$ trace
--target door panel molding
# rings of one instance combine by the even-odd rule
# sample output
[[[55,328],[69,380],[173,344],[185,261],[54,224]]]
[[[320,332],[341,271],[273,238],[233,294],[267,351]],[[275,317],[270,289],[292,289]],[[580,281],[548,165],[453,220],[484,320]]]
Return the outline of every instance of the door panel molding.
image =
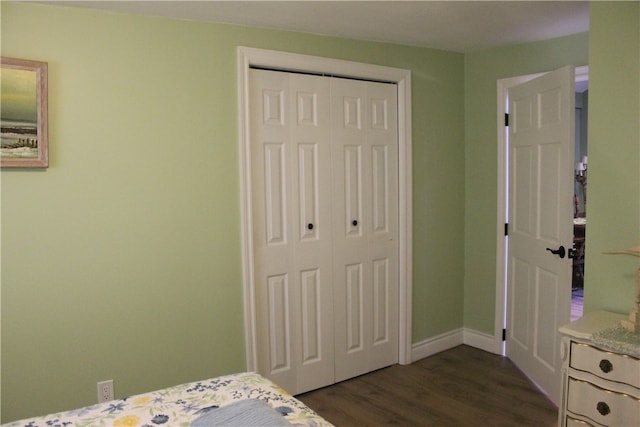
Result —
[[[249,116],[249,68],[254,67],[264,67],[286,71],[296,71],[331,74],[368,80],[394,82],[398,88],[398,168],[400,172],[398,189],[399,203],[399,226],[398,235],[399,245],[398,264],[399,296],[398,307],[400,315],[399,324],[399,344],[398,352],[400,364],[409,364],[412,360],[412,207],[411,199],[412,189],[411,114],[411,78],[410,71],[396,68],[276,51],[244,47],[239,47],[237,51],[239,137],[241,195],[241,222],[246,362],[247,370],[257,370],[258,364],[256,338],[257,340],[255,311],[256,301],[253,272],[254,268],[253,240],[254,234],[251,218],[252,211],[250,129]]]

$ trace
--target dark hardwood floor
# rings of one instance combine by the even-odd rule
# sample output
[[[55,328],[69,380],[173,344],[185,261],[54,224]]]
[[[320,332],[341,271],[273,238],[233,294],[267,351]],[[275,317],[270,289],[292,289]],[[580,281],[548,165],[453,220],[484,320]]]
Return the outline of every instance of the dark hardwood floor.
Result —
[[[396,365],[321,389],[295,396],[337,427],[358,426],[488,426],[549,427],[557,425],[557,408],[515,366],[509,359],[467,346],[463,345],[415,362],[407,366]]]

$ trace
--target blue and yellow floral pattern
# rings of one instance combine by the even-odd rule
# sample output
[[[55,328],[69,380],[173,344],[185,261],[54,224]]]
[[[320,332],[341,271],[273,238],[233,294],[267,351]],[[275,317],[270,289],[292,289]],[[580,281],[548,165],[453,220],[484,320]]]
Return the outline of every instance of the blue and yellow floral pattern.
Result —
[[[65,412],[8,423],[5,427],[64,427],[68,426],[87,427],[109,426],[120,427],[149,427],[172,426],[188,427],[191,422],[210,410],[230,404],[236,401],[247,399],[260,399],[264,400],[294,426],[331,427],[333,426],[301,402],[273,383],[256,373],[247,372],[179,385],[149,393],[133,396]]]

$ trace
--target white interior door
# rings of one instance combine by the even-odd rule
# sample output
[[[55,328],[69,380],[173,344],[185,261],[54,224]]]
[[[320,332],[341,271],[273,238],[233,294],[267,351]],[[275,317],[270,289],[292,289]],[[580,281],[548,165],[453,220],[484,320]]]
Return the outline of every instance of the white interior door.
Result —
[[[398,362],[398,147],[397,90],[396,85],[262,70],[250,70],[250,113],[255,301],[258,371],[295,395]]]
[[[568,257],[568,251],[572,246],[572,220],[574,133],[574,67],[565,67],[523,84],[509,89],[509,245],[507,287],[507,355],[528,376],[539,385],[557,405],[560,399],[561,369],[559,327],[570,320],[571,277],[571,261]],[[566,255],[551,253],[563,247]]]
[[[333,179],[334,293],[336,382],[393,364],[398,362],[398,215],[397,98],[396,85],[332,78],[332,131]]]
[[[293,394],[333,384],[334,372],[331,228],[330,156],[329,80],[323,77],[258,70],[250,72],[251,103],[250,108],[253,200],[254,260],[257,342],[259,371]]]

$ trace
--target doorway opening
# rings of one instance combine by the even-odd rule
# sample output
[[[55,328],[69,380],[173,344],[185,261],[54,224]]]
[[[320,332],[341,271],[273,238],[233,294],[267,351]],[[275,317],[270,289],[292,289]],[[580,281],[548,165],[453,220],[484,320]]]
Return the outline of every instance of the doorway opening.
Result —
[[[535,74],[512,77],[498,80],[497,85],[497,138],[498,142],[497,169],[497,214],[496,233],[497,239],[496,250],[496,304],[494,337],[496,341],[496,353],[506,356],[506,343],[503,338],[507,322],[506,316],[507,312],[507,272],[508,238],[506,233],[508,220],[508,148],[508,129],[505,125],[505,119],[508,112],[508,89],[541,76],[546,73]],[[579,280],[572,280],[572,320],[574,320],[574,310],[576,318],[582,317],[584,282],[584,255],[586,231],[586,164],[581,172],[585,183],[584,190],[578,180],[579,172],[579,163],[588,163],[587,150],[588,85],[589,75],[588,66],[575,67],[576,93],[580,93],[587,101],[587,108],[581,103],[581,111],[580,132],[576,127],[576,151],[575,190],[574,203],[578,200],[578,209],[574,211],[574,224],[582,225],[582,255],[579,262],[574,264],[574,274],[581,273]],[[580,227],[574,227],[574,244],[577,236],[580,240]],[[578,143],[578,134],[582,140]],[[578,112],[576,107],[576,118]],[[575,296],[573,291],[575,285]]]
[[[575,153],[574,212],[573,227],[574,233],[573,244],[575,251],[575,255],[573,259],[571,321],[576,320],[583,315],[584,282],[587,214],[587,187],[588,165],[588,140],[587,135],[589,87],[587,77],[576,81],[575,117],[576,121],[575,134]]]

